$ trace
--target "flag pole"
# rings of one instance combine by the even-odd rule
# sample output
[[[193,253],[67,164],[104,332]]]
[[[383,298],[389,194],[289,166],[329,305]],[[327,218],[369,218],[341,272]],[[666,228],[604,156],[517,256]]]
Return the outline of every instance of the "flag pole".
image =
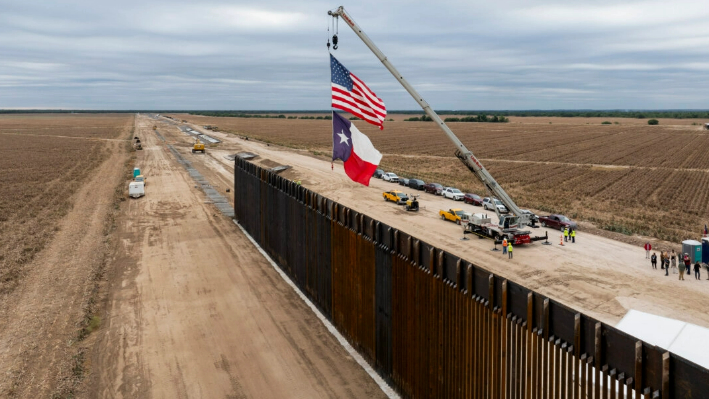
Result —
[[[331,109],[332,132],[331,135],[333,141],[332,144],[332,154],[333,154],[331,158],[334,158],[334,150],[335,146],[334,137],[334,128],[335,130],[334,123],[335,123],[334,119],[334,115],[335,111]],[[334,159],[331,159],[331,171],[334,171]]]

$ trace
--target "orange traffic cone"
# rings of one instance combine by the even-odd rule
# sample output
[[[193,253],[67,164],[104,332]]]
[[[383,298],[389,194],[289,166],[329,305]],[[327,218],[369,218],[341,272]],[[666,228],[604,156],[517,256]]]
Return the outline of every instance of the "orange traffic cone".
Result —
[[[563,235],[564,234],[560,235],[560,241],[559,245],[564,246],[563,241]]]

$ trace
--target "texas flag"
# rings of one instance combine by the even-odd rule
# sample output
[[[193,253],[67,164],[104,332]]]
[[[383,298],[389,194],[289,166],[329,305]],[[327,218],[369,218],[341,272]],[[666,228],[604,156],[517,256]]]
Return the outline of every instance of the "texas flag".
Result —
[[[371,177],[374,173],[381,160],[382,156],[380,152],[375,149],[368,137],[358,130],[351,122],[335,112],[333,112],[333,160],[339,159],[343,161],[346,174],[353,180],[362,184],[368,186]]]

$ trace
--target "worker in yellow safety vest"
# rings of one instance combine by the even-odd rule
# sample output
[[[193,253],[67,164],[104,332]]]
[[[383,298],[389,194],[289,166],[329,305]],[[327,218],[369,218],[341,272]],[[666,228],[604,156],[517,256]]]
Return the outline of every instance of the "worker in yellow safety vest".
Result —
[[[575,243],[575,238],[576,234],[575,229],[572,229],[570,233],[571,241],[573,243]]]
[[[508,244],[507,250],[509,255],[509,259],[512,259],[513,257],[513,246],[511,240]]]
[[[565,227],[564,230],[563,234],[564,236],[564,242],[568,242],[569,232],[569,231],[568,227]]]

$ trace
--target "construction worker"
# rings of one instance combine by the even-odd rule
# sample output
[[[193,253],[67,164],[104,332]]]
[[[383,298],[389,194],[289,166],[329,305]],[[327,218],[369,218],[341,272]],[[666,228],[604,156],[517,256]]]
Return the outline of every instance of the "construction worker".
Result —
[[[572,229],[569,234],[570,234],[572,244],[573,243],[575,243],[575,238],[576,234],[575,229]]]
[[[509,255],[509,259],[512,259],[513,257],[513,246],[511,240],[508,244],[507,251]]]
[[[646,259],[649,259],[650,257],[650,252],[652,249],[652,245],[648,242],[646,242],[644,246],[644,248],[646,252]]]
[[[508,242],[506,237],[505,237],[502,242],[503,249],[503,253],[501,254],[507,254],[507,248]]]
[[[565,227],[564,230],[563,234],[564,236],[564,242],[568,242],[569,232],[569,231],[568,227]]]

